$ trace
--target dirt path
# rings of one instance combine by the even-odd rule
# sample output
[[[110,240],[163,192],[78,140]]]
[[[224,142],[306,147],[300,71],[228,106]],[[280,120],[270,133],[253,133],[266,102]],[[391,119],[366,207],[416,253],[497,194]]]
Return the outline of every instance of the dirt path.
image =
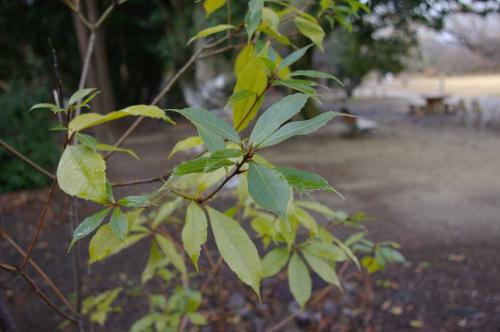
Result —
[[[373,238],[380,240],[392,239],[402,244],[402,251],[409,261],[406,267],[394,267],[375,278],[378,291],[375,298],[374,330],[386,332],[413,331],[417,325],[423,331],[498,331],[500,327],[500,292],[498,286],[500,248],[500,130],[477,130],[457,125],[450,117],[411,118],[406,115],[407,104],[400,100],[386,99],[382,100],[359,100],[351,106],[357,113],[379,122],[380,127],[372,133],[352,138],[345,137],[345,127],[339,123],[329,125],[310,137],[293,139],[263,153],[273,162],[316,172],[324,176],[347,197],[343,202],[335,196],[318,193],[318,198],[330,206],[350,212],[364,211],[375,220],[367,225]],[[179,156],[171,162],[165,159],[175,140],[195,133],[186,122],[174,127],[162,126],[160,131],[147,128],[129,141],[127,146],[136,150],[142,160],[135,161],[126,156],[116,155],[111,159],[110,172],[112,180],[148,177],[162,174],[175,162],[184,158]],[[64,254],[67,243],[56,239],[69,238],[58,211],[65,205],[60,198],[50,218],[52,238],[43,235],[36,257],[55,269],[53,273],[56,282],[63,283],[63,291],[71,291],[69,267],[59,266],[59,261],[68,257]],[[42,204],[40,200],[13,194],[1,198],[2,225],[11,231],[25,244],[28,240],[26,229]],[[18,280],[14,287],[22,289],[23,295],[8,294],[9,304],[16,306],[15,317],[31,330],[51,330],[55,326],[48,310],[32,299],[29,289]],[[124,278],[137,276],[144,265],[146,246],[135,252],[137,259],[112,258],[104,265],[98,265],[85,277],[92,292],[95,278],[103,278],[104,287],[116,287],[105,276],[111,271]],[[129,326],[132,317],[124,316],[117,326]],[[131,308],[146,307],[145,303],[135,302]],[[134,187],[136,193],[153,186]],[[5,249],[0,242],[0,251]]]

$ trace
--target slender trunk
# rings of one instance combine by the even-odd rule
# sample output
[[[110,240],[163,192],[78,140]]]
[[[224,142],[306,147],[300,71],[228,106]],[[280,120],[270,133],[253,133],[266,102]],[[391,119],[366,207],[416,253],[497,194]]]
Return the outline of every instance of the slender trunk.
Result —
[[[103,114],[113,111],[115,108],[112,88],[105,44],[105,27],[101,26],[96,33],[96,39],[95,50],[93,54],[93,58],[95,66],[97,79],[99,83],[98,87],[101,92],[97,98],[100,98],[102,103],[102,108],[96,111]],[[87,0],[89,18],[91,22],[96,22],[99,18],[101,11],[96,0]]]

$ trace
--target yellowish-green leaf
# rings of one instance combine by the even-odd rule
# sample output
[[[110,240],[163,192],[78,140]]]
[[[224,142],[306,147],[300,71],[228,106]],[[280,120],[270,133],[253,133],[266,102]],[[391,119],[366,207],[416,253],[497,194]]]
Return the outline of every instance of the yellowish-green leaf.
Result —
[[[174,244],[167,238],[161,235],[156,235],[155,238],[160,248],[165,255],[172,264],[181,274],[183,279],[187,281],[187,269],[183,258],[180,253],[176,249]]]
[[[309,39],[314,43],[323,51],[322,42],[324,38],[325,33],[319,24],[313,21],[306,19],[302,17],[296,17],[294,20],[295,25],[302,34]]]
[[[152,228],[155,229],[159,224],[163,222],[177,209],[182,205],[183,200],[180,196],[174,199],[174,200],[163,203],[158,209],[158,210],[153,220],[152,224]]]
[[[310,231],[311,235],[315,235],[318,231],[318,226],[314,218],[308,213],[304,210],[298,207],[295,207],[293,217],[301,224]]]
[[[194,40],[206,37],[217,33],[220,32],[236,28],[232,25],[226,24],[221,24],[216,26],[208,28],[207,28],[199,32],[187,42],[188,45],[194,41]]]
[[[251,287],[257,294],[260,298],[260,282],[262,275],[262,271],[261,262],[256,247],[243,228],[234,220],[221,213],[214,209],[207,207],[208,212],[212,229],[215,239],[216,244],[221,255],[232,271],[236,273],[240,280]]]
[[[327,282],[341,287],[340,282],[333,266],[328,262],[315,255],[310,254],[308,251],[302,251],[302,255],[303,254],[306,261],[309,265],[323,280]]]
[[[288,275],[289,287],[295,299],[299,305],[303,308],[306,303],[309,299],[311,295],[312,289],[312,283],[310,275],[307,266],[297,253],[294,253],[289,263],[288,268]]]
[[[96,145],[96,149],[100,151],[113,152],[122,152],[127,154],[138,160],[139,160],[139,158],[136,153],[132,150],[130,149],[122,148],[106,144],[103,144],[99,143]]]
[[[108,197],[106,189],[106,167],[105,162],[101,155],[82,145],[69,145],[66,148],[59,162],[57,170],[57,180],[60,188],[66,193],[71,196],[76,196],[83,199],[94,201],[98,203],[103,203],[107,201]]]
[[[105,115],[94,113],[90,113],[82,114],[74,118],[70,123],[68,127],[69,129],[69,134],[79,131],[104,123],[122,118],[128,116],[141,116],[164,120],[172,124],[176,124],[165,114],[163,110],[156,106],[148,105],[133,105],[118,111],[111,112]]]
[[[206,14],[207,17],[220,8],[225,5],[226,1],[227,0],[205,0],[203,6],[205,10]]]
[[[270,8],[266,7],[265,6],[262,10],[262,20],[264,24],[276,31],[278,30],[279,23],[280,19],[276,12]]]
[[[264,99],[264,92],[267,86],[267,71],[265,65],[256,55],[253,47],[250,43],[240,53],[237,58],[235,66],[235,70],[237,81],[232,94],[242,91],[250,91],[255,94],[243,100],[233,102],[233,126],[237,131],[241,131],[247,127],[250,122],[256,115]]]
[[[92,238],[89,244],[89,264],[102,260],[113,254],[115,254],[137,242],[147,236],[147,230],[134,225],[138,218],[142,210],[139,209],[131,212],[125,213],[129,226],[129,229],[139,231],[141,232],[131,234],[123,241],[118,238],[112,230],[111,225],[108,223],[100,227]]]
[[[277,247],[272,250],[262,259],[263,277],[264,278],[270,277],[274,275],[280,271],[284,267],[288,261],[289,256],[289,252],[288,248],[284,247]]]
[[[146,283],[148,281],[153,277],[155,273],[158,268],[163,267],[167,265],[168,261],[161,253],[158,247],[153,240],[150,247],[150,252],[147,264],[141,275],[141,279],[142,283]]]
[[[197,271],[198,271],[198,261],[200,254],[201,246],[207,241],[207,220],[204,212],[196,203],[192,202],[188,207],[186,213],[185,225],[184,226],[181,233],[184,249],[192,261]]]
[[[174,155],[179,152],[194,148],[195,147],[203,145],[203,141],[201,137],[199,136],[191,136],[176,143],[172,150],[168,156],[167,159],[169,159]]]

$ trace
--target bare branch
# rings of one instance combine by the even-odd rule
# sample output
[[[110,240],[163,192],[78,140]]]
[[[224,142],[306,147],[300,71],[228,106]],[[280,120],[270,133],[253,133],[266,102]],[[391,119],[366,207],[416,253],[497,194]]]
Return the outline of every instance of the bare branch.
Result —
[[[39,218],[37,223],[35,232],[32,237],[30,244],[26,252],[26,255],[20,267],[23,271],[30,258],[31,254],[38,239],[41,230],[44,224],[46,217],[47,212],[49,208],[56,186],[57,182],[58,181],[54,180],[50,188],[48,196]]]
[[[1,139],[0,140],[0,146],[2,147],[15,156],[42,174],[48,177],[53,180],[57,179],[56,178],[55,175],[45,169],[28,158],[22,154],[17,150],[7,143]]]
[[[34,269],[37,273],[46,283],[54,292],[59,299],[63,302],[70,311],[75,312],[73,307],[63,294],[62,292],[47,275],[33,259],[29,257],[29,263]],[[12,238],[8,233],[0,229],[0,236],[5,238],[14,249],[20,254],[24,257],[28,257],[24,251]]]
[[[198,58],[202,53],[204,51],[208,49],[213,48],[221,44],[228,39],[225,37],[213,43],[209,44],[203,46],[193,54],[190,58],[179,70],[159,93],[155,97],[150,104],[154,105],[158,104],[161,100],[171,89],[177,81]],[[138,117],[119,139],[113,145],[119,148],[123,143],[140,124],[144,120],[143,116]],[[104,159],[107,160],[115,151],[110,151],[105,155]]]

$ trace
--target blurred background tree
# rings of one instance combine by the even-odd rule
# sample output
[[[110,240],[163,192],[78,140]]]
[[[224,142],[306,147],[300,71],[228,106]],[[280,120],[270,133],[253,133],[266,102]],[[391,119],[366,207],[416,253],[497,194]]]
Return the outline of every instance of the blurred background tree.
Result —
[[[164,0],[147,1],[128,0],[126,4],[120,7],[98,31],[88,85],[103,91],[96,99],[92,109],[102,113],[130,104],[147,103],[160,87],[186,60],[196,45],[186,45],[185,41],[200,29],[198,25],[205,21],[204,14],[194,1]],[[8,123],[9,133],[16,132],[16,124],[24,119],[23,114],[36,96],[38,101],[52,99],[50,91],[55,85],[51,51],[48,39],[57,51],[65,91],[75,91],[78,85],[80,68],[85,51],[88,33],[64,6],[62,1],[22,0],[17,1],[1,0],[0,5],[0,47],[3,51],[0,60],[0,92],[3,104],[3,124]],[[432,1],[428,0],[374,0],[370,2],[371,13],[360,11],[360,17],[349,20],[341,15],[335,15],[337,22],[323,22],[325,32],[329,35],[325,53],[308,54],[298,66],[309,69],[315,64],[328,66],[345,84],[345,91],[348,97],[367,74],[374,71],[381,73],[397,73],[404,69],[409,53],[417,45],[416,30],[421,25],[440,30],[444,27],[444,18],[451,13],[463,12],[484,14],[493,11],[498,11],[498,2],[489,0],[475,1],[471,7],[461,0]],[[98,17],[111,0],[81,0],[82,9],[90,17]],[[41,180],[11,181],[11,177],[4,176],[0,191],[46,184]],[[331,5],[329,9],[341,14],[345,7],[332,1],[317,1],[311,3],[313,12],[324,10],[321,6]],[[175,87],[174,99],[167,100],[170,107],[178,107],[186,103],[181,84]],[[245,1],[232,1],[230,10],[236,21],[242,12],[241,7],[246,5]],[[29,132],[36,136],[38,129],[44,133],[50,124],[43,118],[37,118],[36,125]],[[48,146],[51,138],[38,136],[36,140],[31,139],[33,149]],[[306,117],[313,116],[320,110],[311,102],[302,114]],[[227,15],[224,11],[220,11],[209,17],[210,21],[218,22]],[[182,81],[189,84],[196,77],[191,70]],[[0,135],[4,140],[8,137],[7,130],[1,130]],[[339,26],[347,27],[353,31],[347,34]],[[292,38],[293,42],[300,46],[305,42]],[[4,155],[9,162],[20,163]],[[52,159],[47,155],[48,169]],[[19,150],[25,147],[14,144]]]

